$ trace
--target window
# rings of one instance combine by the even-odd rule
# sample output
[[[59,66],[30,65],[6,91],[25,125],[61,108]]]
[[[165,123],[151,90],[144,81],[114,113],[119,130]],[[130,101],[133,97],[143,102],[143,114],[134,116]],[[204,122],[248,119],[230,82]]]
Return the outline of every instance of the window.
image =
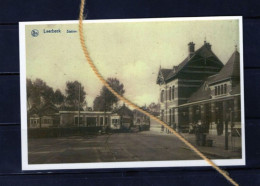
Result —
[[[100,125],[103,125],[103,117],[100,117]]]
[[[171,93],[172,91],[171,99],[175,100],[174,99],[175,94],[174,96],[175,87],[173,85],[172,89]]]
[[[217,86],[215,86],[215,95],[222,95],[227,93],[227,84],[222,85],[224,84]]]
[[[79,124],[83,124],[83,118],[81,116],[79,119]],[[76,116],[74,121],[77,126],[78,123],[78,116],[77,118]]]
[[[105,117],[105,125],[109,124],[108,123],[108,117]]]
[[[224,94],[228,93],[227,92],[227,84],[224,84]]]
[[[97,126],[97,117],[86,117],[86,120],[87,126]]]
[[[170,86],[169,91],[169,100],[171,100],[171,91],[172,91]]]
[[[118,125],[119,123],[119,119],[112,119],[112,124],[114,125]]]
[[[175,121],[175,109],[172,109],[172,122],[174,125]]]
[[[169,109],[169,120],[170,120],[169,124],[171,124],[172,114],[172,109]]]
[[[51,119],[43,119],[43,124],[51,124]]]
[[[164,90],[162,90],[161,93],[161,102],[165,101],[164,100]]]

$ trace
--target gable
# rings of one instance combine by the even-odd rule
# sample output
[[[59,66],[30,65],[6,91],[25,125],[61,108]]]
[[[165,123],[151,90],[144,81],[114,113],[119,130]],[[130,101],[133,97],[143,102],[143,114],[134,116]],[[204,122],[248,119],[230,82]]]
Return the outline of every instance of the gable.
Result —
[[[169,74],[165,80],[165,81],[169,81],[173,79],[178,77],[179,74],[184,73],[196,73],[196,71],[199,73],[208,73],[207,77],[208,76],[213,75],[218,72],[220,71],[223,66],[223,64],[208,46],[207,42],[202,47],[195,51],[193,55],[189,56],[182,61],[177,67],[175,71],[173,71]]]
[[[157,84],[161,84],[165,83],[165,80],[170,72],[173,70],[171,69],[161,69],[161,67],[158,73],[157,80],[156,84],[157,82]]]
[[[57,108],[52,104],[51,103],[47,103],[47,104],[43,106],[40,110],[40,114],[43,115],[51,115],[59,112]]]

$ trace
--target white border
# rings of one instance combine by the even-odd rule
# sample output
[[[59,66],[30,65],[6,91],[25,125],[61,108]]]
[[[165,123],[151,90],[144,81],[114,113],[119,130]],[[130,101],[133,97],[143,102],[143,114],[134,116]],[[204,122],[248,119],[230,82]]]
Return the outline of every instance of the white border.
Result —
[[[135,168],[170,167],[183,167],[206,166],[210,166],[207,162],[203,160],[190,160],[158,161],[119,162],[82,163],[75,163],[53,164],[28,164],[28,154],[27,121],[27,115],[26,92],[26,58],[25,35],[25,26],[28,25],[58,24],[78,24],[78,21],[42,21],[38,22],[20,22],[19,25],[20,53],[20,87],[21,109],[21,136],[22,158],[22,170],[34,170],[67,169],[96,169],[103,168],[101,169],[112,168]],[[209,20],[239,20],[239,31],[240,53],[240,73],[241,95],[241,122],[242,144],[242,159],[235,159],[213,160],[213,162],[220,166],[230,166],[245,165],[245,128],[244,105],[244,92],[243,53],[243,39],[242,20],[242,16],[227,16],[223,17],[201,17],[179,18],[159,18],[137,19],[118,19],[110,20],[112,19],[104,20],[85,20],[84,23],[106,23],[129,22],[145,22],[168,21],[186,21]]]

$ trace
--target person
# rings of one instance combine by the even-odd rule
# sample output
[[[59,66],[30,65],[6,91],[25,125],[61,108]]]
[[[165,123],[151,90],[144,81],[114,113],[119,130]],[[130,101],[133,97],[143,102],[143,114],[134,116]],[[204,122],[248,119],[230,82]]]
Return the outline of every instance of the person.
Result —
[[[164,132],[164,126],[162,124],[161,128],[161,132]]]
[[[196,143],[199,147],[200,146],[202,142],[201,143],[202,137],[202,125],[201,120],[198,120],[198,122],[195,127],[194,130],[194,131],[196,138]]]
[[[176,130],[176,123],[174,121],[173,125],[173,129]]]
[[[196,124],[193,122],[194,123],[190,123],[189,128],[189,133],[192,134],[195,132],[194,129]]]

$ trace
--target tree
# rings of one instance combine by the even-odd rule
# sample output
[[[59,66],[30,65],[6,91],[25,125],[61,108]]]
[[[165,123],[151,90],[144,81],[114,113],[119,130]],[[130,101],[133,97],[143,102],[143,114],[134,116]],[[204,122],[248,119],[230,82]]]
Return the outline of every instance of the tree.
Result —
[[[86,93],[83,86],[82,86],[80,82],[76,81],[72,82],[68,81],[67,83],[66,81],[66,91],[65,89],[66,95],[66,102],[70,107],[74,107],[77,108],[79,103],[81,104],[84,103],[85,99]]]
[[[53,100],[54,93],[53,88],[49,87],[43,80],[37,78],[34,82],[33,84],[34,84],[36,95],[37,93],[40,97],[41,101],[41,103],[52,102]]]
[[[27,104],[28,108],[31,108],[33,103],[32,103],[31,99],[33,94],[33,85],[32,80],[27,78],[26,80],[27,92]]]
[[[158,114],[159,116],[160,110],[160,105],[158,102],[157,104],[153,102],[148,106],[148,109],[151,114],[152,112],[152,114],[157,116]]]
[[[54,99],[53,100],[54,104],[56,104],[60,105],[64,102],[65,98],[65,97],[59,89],[57,89],[54,93]]]
[[[93,105],[93,110],[97,111],[101,111],[105,110],[104,103],[104,98],[103,100],[101,96],[97,96],[94,100]]]
[[[96,97],[93,103],[93,106],[94,110],[101,111],[107,111],[112,110],[113,105],[118,103],[118,98],[112,93],[104,86],[103,86],[100,92],[100,95]],[[125,93],[124,86],[117,78],[109,78],[108,77],[107,82],[113,89],[114,90],[121,95],[122,95]]]
[[[30,80],[32,79],[27,79],[27,96],[28,106],[30,106],[30,107],[34,105],[38,107],[42,105],[47,102],[53,102],[54,94],[53,88],[49,87],[43,80],[37,78],[35,81]]]

